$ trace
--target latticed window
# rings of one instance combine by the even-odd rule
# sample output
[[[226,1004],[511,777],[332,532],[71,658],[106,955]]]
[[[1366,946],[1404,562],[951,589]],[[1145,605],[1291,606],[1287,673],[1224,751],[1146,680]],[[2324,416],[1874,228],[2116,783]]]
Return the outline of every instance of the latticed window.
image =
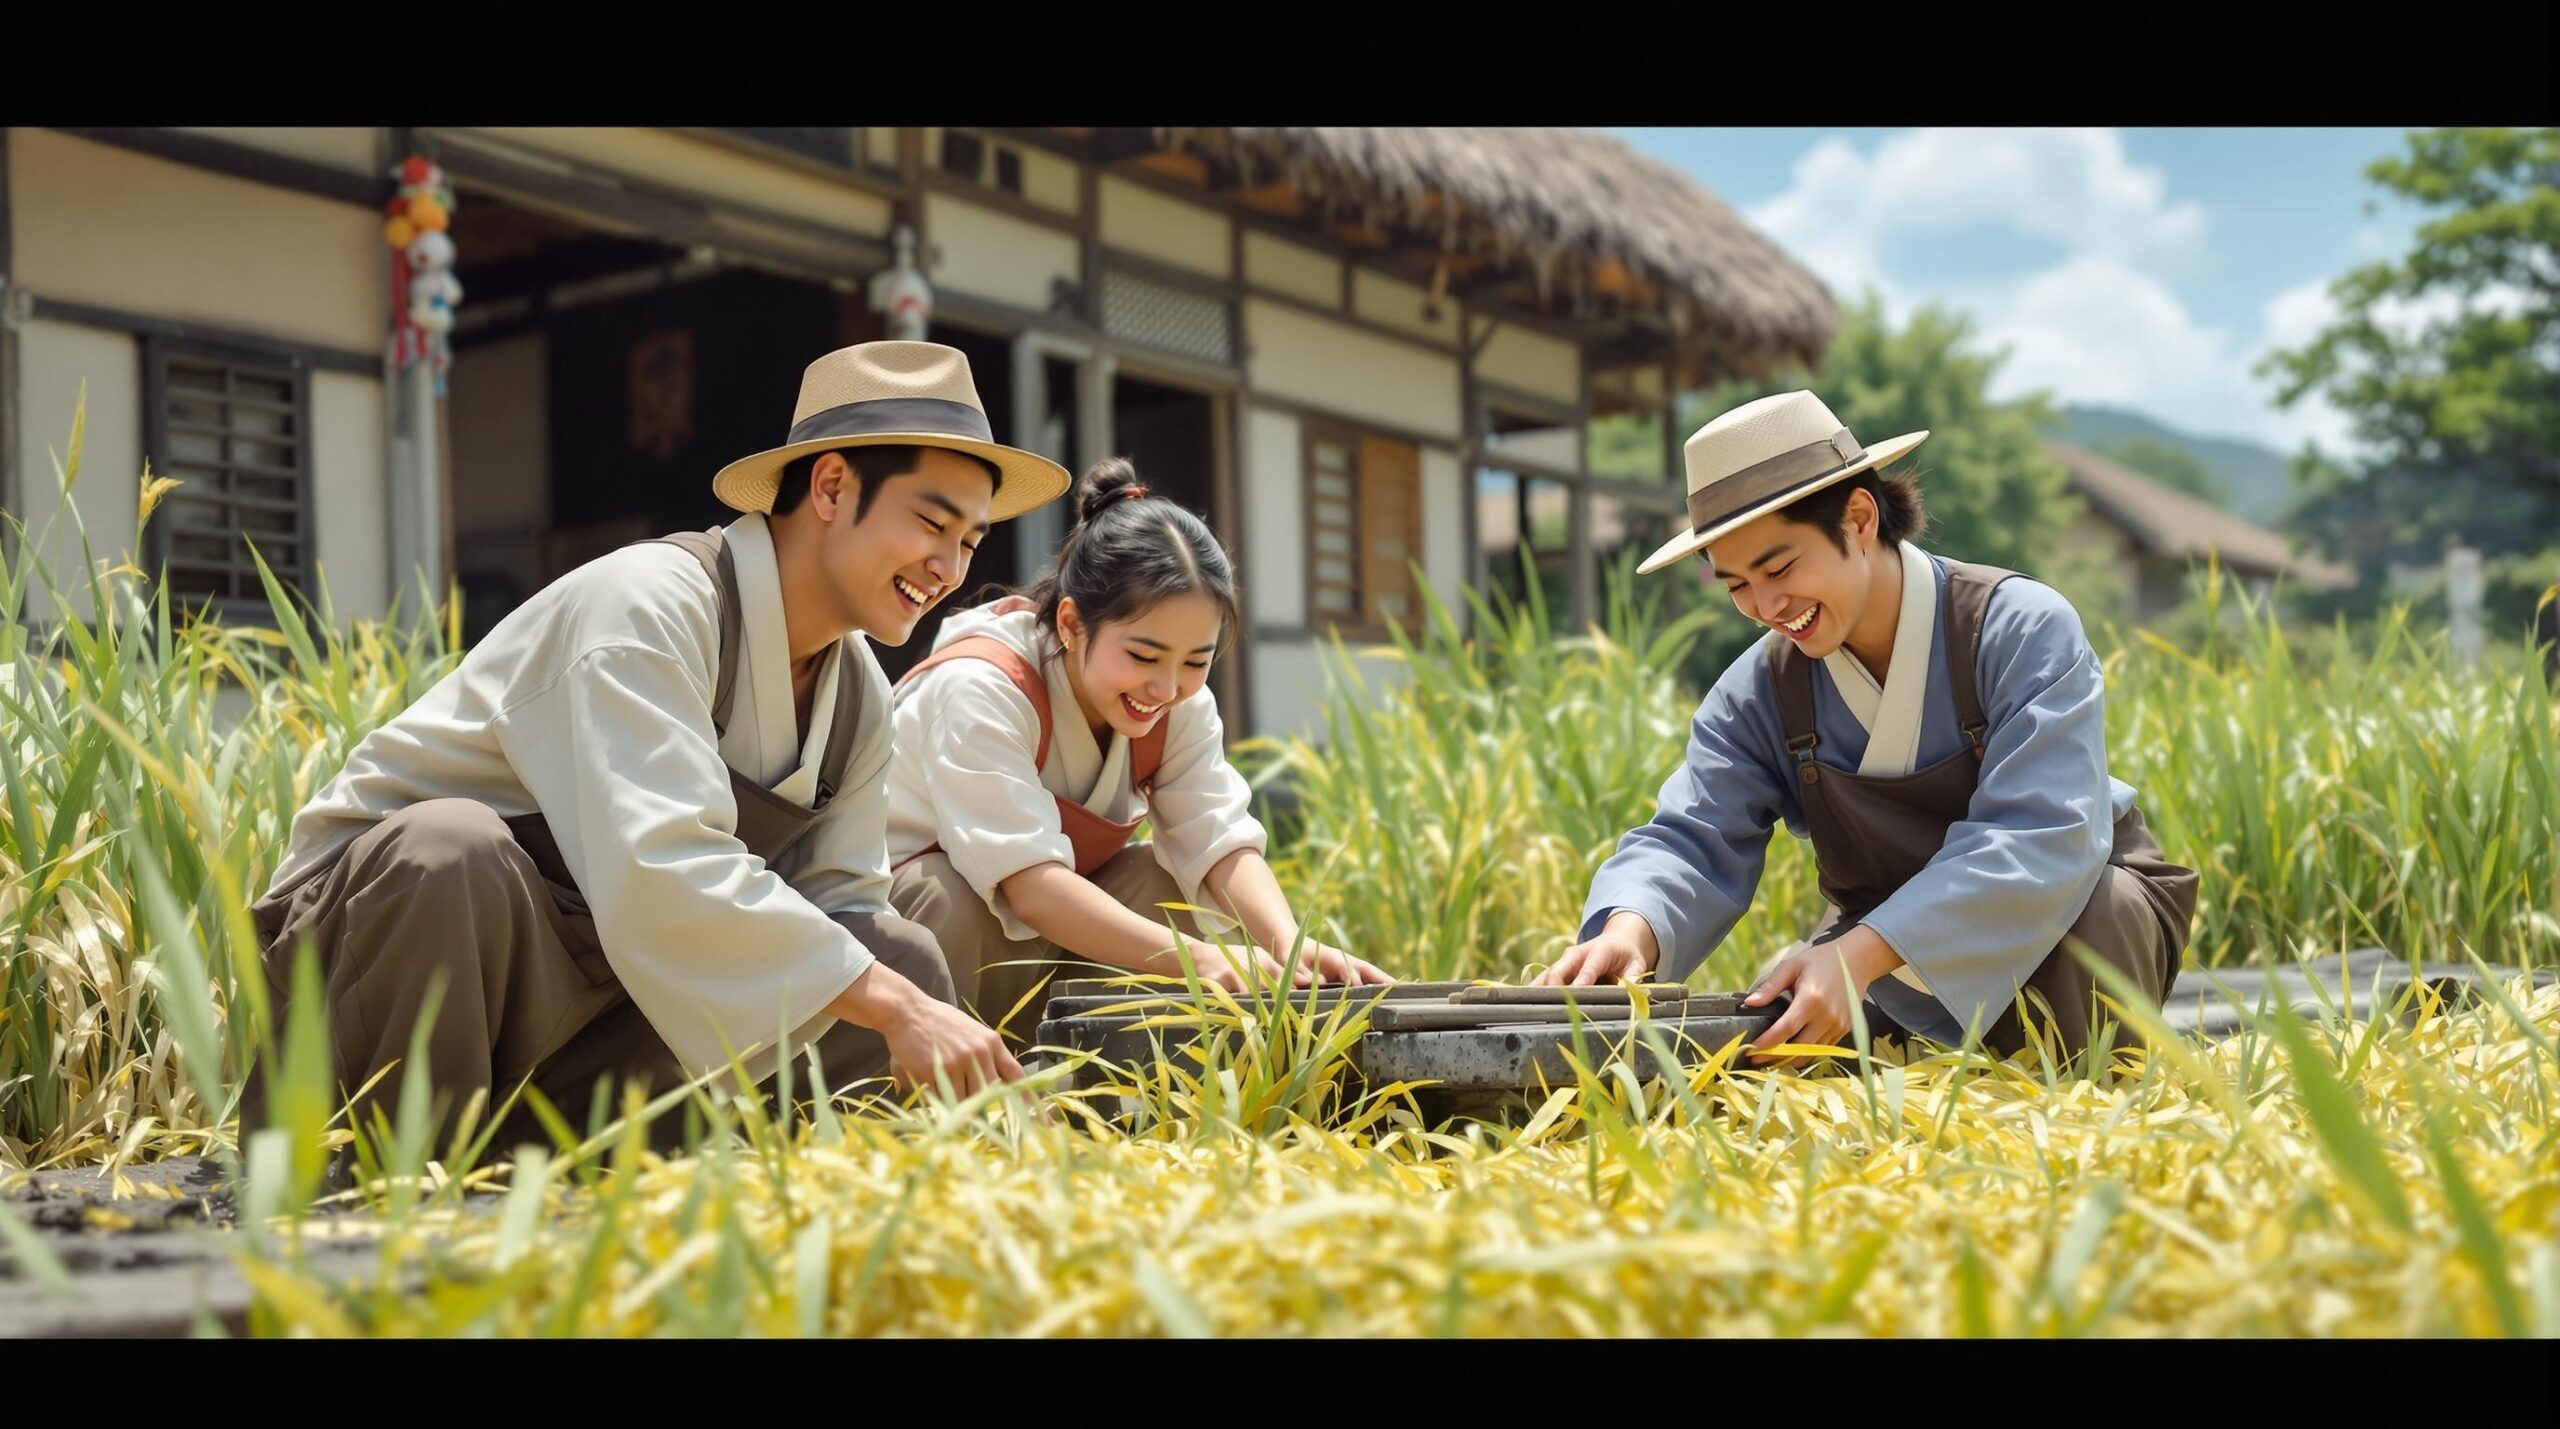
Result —
[[[1348,634],[1378,635],[1391,623],[1413,629],[1422,610],[1410,563],[1422,559],[1419,450],[1410,444],[1369,436],[1332,423],[1309,420],[1304,424],[1309,625],[1317,629],[1336,627]]]
[[[263,610],[267,599],[251,554],[251,542],[280,581],[297,590],[312,591],[315,533],[312,515],[308,372],[292,359],[156,336],[145,342],[145,440],[153,474],[178,481],[150,516],[145,559],[164,573],[173,605],[243,602]]]
[[[1234,350],[1230,306],[1223,299],[1167,283],[1107,269],[1101,275],[1101,326],[1112,337],[1224,366],[1234,365]]]

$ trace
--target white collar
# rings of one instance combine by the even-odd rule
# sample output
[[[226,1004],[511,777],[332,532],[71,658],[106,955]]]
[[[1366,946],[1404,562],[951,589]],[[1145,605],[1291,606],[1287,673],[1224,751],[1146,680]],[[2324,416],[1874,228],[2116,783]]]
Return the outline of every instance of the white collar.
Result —
[[[750,512],[730,524],[723,533],[736,568],[744,649],[741,653],[741,680],[752,697],[753,729],[741,732],[734,707],[729,737],[723,740],[725,756],[735,749],[748,754],[741,771],[788,797],[796,797],[794,784],[807,784],[812,798],[817,767],[830,735],[835,710],[834,685],[844,642],[829,649],[819,671],[807,740],[794,740],[797,722],[789,645],[775,549],[766,516]]]
[[[1057,659],[1039,661],[1050,695],[1052,735],[1050,757],[1056,764],[1069,797],[1106,816],[1119,791],[1128,784],[1129,740],[1110,728],[1098,742],[1079,705],[1063,662],[1076,656],[1062,653]]]
[[[1823,660],[1844,703],[1870,736],[1858,773],[1863,776],[1894,777],[1911,773],[1917,758],[1923,701],[1932,660],[1936,627],[1936,573],[1928,557],[1908,541],[1899,544],[1902,589],[1888,678],[1881,686],[1844,643]]]

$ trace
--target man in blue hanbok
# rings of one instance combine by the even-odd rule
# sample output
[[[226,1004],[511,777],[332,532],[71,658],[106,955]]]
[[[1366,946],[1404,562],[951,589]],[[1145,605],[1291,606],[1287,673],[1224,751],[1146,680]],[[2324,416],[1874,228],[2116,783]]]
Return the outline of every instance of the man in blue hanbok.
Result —
[[[1937,558],[1912,545],[1926,521],[1912,477],[1884,470],[1927,438],[1925,430],[1864,447],[1811,392],[1755,400],[1710,422],[1685,444],[1691,524],[1639,567],[1648,573],[1702,551],[1740,610],[1772,632],[1725,671],[1695,714],[1685,760],[1663,786],[1653,820],[1627,834],[1595,877],[1575,946],[1537,980],[1549,985],[1688,975],[1715,949],[1751,904],[1776,824],[1811,839],[1829,915],[1759,979],[1750,1001],[1789,1003],[1754,1046],[1841,1043],[1861,1002],[1872,1029],[2014,1052],[2033,1040],[2067,1056],[2086,1047],[2101,1016],[2093,974],[2064,944],[2076,939],[2157,1001],[2173,985],[2195,908],[2197,874],[2163,859],[2126,785],[2107,771],[2101,671],[2073,607],[2050,587],[2008,571]]]

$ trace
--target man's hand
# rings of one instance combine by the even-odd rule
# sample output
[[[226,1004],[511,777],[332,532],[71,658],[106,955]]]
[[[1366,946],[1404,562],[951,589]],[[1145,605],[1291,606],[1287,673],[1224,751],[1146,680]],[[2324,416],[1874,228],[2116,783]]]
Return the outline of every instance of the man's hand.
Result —
[[[1861,1001],[1868,986],[1904,961],[1881,936],[1862,924],[1826,944],[1798,948],[1781,958],[1744,999],[1744,1006],[1764,1006],[1782,991],[1790,995],[1790,1005],[1752,1044],[1754,1061],[1771,1060],[1756,1050],[1783,1044],[1838,1045],[1852,1030],[1852,1008]],[[1783,1058],[1780,1065],[1793,1065],[1801,1059]]]
[[[1026,1074],[995,1031],[966,1012],[931,997],[893,969],[876,962],[844,992],[830,1009],[842,1018],[880,1033],[886,1043],[900,1087],[935,1084],[938,1070],[962,1098],[996,1082],[1021,1081]]]
[[[1532,985],[1585,987],[1608,981],[1643,979],[1660,963],[1660,952],[1651,925],[1639,914],[1621,909],[1609,919],[1597,937],[1570,948],[1558,962],[1534,979]]]

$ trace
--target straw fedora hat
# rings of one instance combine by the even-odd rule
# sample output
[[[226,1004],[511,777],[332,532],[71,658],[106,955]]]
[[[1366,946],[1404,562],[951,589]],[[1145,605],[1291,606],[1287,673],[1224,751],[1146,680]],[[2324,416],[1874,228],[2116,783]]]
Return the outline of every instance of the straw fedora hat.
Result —
[[[1690,528],[1673,537],[1638,566],[1648,574],[1687,556],[1736,529],[1823,488],[1901,458],[1929,436],[1926,430],[1901,435],[1868,448],[1860,443],[1819,398],[1806,390],[1763,397],[1720,415],[1693,434],[1684,447]]]
[[[876,341],[844,348],[819,358],[805,370],[797,407],[784,444],[729,463],[713,478],[714,495],[736,510],[761,513],[771,510],[781,470],[794,459],[815,452],[874,445],[938,446],[981,458],[995,465],[1002,476],[987,515],[990,522],[1017,516],[1062,495],[1073,482],[1061,465],[1037,454],[995,442],[964,353],[946,345],[920,341]]]

